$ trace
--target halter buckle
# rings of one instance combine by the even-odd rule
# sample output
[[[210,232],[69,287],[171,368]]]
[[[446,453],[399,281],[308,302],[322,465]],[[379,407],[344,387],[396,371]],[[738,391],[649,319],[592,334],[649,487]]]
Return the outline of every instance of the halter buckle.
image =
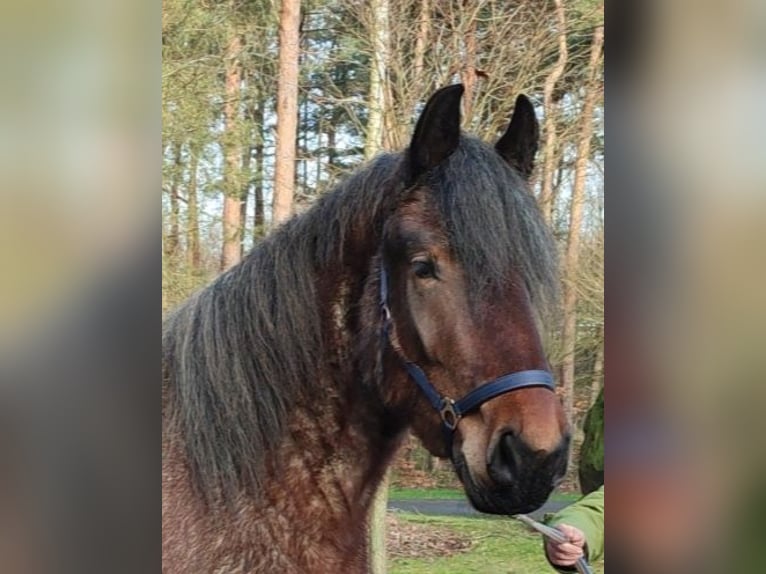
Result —
[[[454,431],[462,415],[455,409],[455,401],[449,398],[445,397],[442,401],[439,411],[440,416],[445,427],[451,431]]]
[[[387,303],[382,303],[381,306],[382,313],[384,321],[387,324],[391,322],[392,318],[391,312],[389,307]]]

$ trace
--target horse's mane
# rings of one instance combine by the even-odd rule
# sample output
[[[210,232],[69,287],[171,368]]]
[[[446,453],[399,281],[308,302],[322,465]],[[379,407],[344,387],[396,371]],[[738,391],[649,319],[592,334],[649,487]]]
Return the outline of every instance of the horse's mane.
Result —
[[[168,317],[163,326],[163,380],[170,402],[164,409],[181,434],[195,484],[207,496],[231,494],[241,487],[257,492],[261,484],[266,453],[282,440],[289,407],[314,384],[326,350],[321,331],[321,310],[316,281],[319,271],[334,266],[340,270],[349,239],[358,229],[367,229],[379,242],[385,220],[405,194],[403,153],[382,155],[358,170],[304,213],[287,222],[258,244],[242,261],[185,302]],[[458,149],[425,180],[432,187],[453,247],[475,292],[507,279],[511,266],[520,273],[535,303],[540,307],[555,298],[557,280],[555,247],[525,183],[490,147],[471,137],[462,137]]]

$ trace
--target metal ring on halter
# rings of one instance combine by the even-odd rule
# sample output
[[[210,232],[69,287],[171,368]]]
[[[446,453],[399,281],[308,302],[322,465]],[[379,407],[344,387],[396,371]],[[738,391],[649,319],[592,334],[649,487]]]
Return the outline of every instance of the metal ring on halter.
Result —
[[[381,307],[383,308],[382,309],[385,323],[390,323],[392,318],[390,309],[387,304]]]
[[[458,409],[454,400],[447,397],[443,397],[439,412],[442,422],[446,428],[453,432],[456,427],[462,416]]]

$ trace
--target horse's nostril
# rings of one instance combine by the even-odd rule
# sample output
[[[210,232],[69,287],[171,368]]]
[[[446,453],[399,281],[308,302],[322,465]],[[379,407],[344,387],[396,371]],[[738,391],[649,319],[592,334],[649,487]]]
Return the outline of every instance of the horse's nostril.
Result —
[[[511,482],[522,466],[523,462],[522,458],[523,454],[520,450],[521,445],[519,439],[511,431],[501,436],[495,447],[490,459],[489,466],[490,473],[494,480],[502,483]]]
[[[568,440],[563,440],[553,451],[539,450],[532,450],[522,438],[511,432],[503,434],[497,443],[491,455],[488,466],[489,473],[493,480],[502,484],[508,484],[534,475],[549,478],[563,474],[566,467]]]

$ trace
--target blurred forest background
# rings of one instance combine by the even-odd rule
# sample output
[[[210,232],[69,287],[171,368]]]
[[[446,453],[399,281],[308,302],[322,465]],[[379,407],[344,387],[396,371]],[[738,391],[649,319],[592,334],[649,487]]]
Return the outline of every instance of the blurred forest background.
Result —
[[[293,213],[304,210],[356,166],[379,151],[406,147],[416,115],[432,91],[454,82],[464,83],[463,128],[493,142],[507,126],[515,96],[522,91],[534,101],[543,128],[532,190],[560,245],[563,294],[559,311],[549,327],[547,347],[566,409],[576,428],[569,485],[575,488],[585,421],[592,427],[582,458],[596,475],[603,470],[603,363],[604,197],[603,0],[366,0],[165,0],[163,4],[163,169],[162,194],[163,232],[163,313],[238,260],[273,227]],[[393,482],[405,486],[449,486],[453,473],[410,440],[397,462]],[[586,414],[594,403],[601,405],[589,418]]]

